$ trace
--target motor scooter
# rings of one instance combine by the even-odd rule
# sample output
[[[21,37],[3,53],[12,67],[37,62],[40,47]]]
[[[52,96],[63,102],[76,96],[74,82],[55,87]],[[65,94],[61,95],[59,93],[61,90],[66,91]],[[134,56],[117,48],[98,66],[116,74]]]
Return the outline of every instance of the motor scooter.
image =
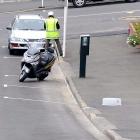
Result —
[[[19,82],[25,82],[23,81],[27,78],[36,78],[40,81],[45,79],[49,74],[50,70],[51,72],[51,67],[52,67],[56,59],[56,57],[54,51],[55,51],[54,48],[51,47],[51,45],[46,49],[45,49],[43,44],[33,43],[32,43],[27,51],[25,52],[21,61],[21,70],[19,78]]]

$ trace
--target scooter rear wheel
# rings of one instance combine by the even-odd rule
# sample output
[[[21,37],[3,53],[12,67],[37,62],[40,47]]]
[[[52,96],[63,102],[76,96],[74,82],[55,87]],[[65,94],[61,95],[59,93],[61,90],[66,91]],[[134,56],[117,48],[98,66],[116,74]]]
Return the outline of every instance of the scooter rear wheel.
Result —
[[[41,76],[37,78],[38,81],[42,81],[48,76],[48,72],[47,74]]]

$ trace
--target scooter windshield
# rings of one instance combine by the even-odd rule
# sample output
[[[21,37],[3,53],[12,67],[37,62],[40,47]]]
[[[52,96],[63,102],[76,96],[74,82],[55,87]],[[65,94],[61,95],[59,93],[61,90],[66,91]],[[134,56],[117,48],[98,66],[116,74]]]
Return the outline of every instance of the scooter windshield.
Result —
[[[40,53],[40,49],[44,48],[43,47],[43,45],[41,44],[35,44],[31,45],[27,51],[27,54],[30,55],[35,55]]]

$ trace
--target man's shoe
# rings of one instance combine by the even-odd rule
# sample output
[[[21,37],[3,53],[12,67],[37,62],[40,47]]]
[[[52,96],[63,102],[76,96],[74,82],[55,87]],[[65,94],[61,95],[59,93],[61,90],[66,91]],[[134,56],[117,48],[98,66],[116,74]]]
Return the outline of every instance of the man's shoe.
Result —
[[[60,53],[60,56],[63,56],[63,53]]]

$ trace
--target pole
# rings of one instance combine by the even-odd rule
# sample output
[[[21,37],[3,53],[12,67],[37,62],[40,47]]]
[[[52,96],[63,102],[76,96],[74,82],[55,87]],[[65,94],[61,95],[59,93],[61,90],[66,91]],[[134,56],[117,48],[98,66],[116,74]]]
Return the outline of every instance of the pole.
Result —
[[[81,78],[85,78],[86,76],[86,56],[89,55],[89,51],[90,37],[89,35],[81,35],[80,38],[80,43],[81,41],[80,46],[80,62],[79,77]]]
[[[44,0],[42,0],[42,9],[44,6]]]
[[[41,6],[38,7],[40,8],[45,8],[44,4],[44,0],[41,0]]]
[[[86,57],[85,53],[81,53],[80,56],[80,68],[79,77],[81,78],[85,78],[86,76]]]
[[[65,0],[64,9],[64,25],[63,38],[63,57],[65,57],[66,49],[66,33],[67,25],[67,21],[68,7],[68,0]]]

